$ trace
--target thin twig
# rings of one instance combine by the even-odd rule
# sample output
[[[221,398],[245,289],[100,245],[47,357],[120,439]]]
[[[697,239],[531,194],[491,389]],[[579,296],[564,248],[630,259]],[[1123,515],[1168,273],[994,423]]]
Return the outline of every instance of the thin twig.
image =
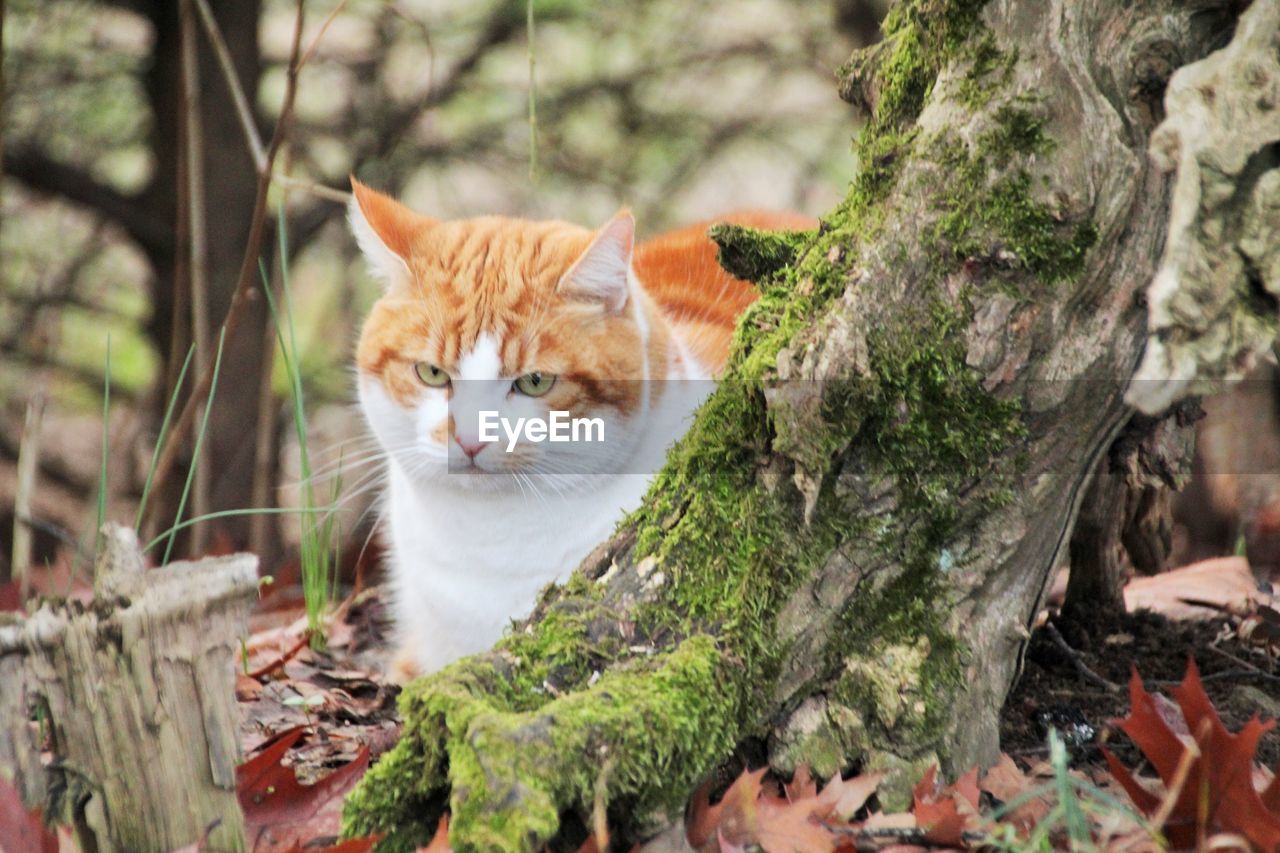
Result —
[[[250,155],[259,174],[272,171],[268,168],[269,161],[244,89],[237,75],[225,40],[206,0],[190,0],[199,11],[202,23],[215,52],[225,83],[231,94],[237,117],[243,131]],[[349,193],[305,180],[278,174],[272,178],[276,183],[344,204],[351,198]],[[303,67],[313,55],[330,24],[346,5],[349,0],[342,0],[325,20],[320,29],[298,61],[295,73]]]
[[[310,643],[311,635],[310,630],[304,630],[301,638],[291,647],[277,658],[256,670],[248,673],[248,677],[259,680],[281,668],[304,649]]]
[[[190,0],[195,4],[231,94],[236,113],[258,174],[269,171],[270,158],[264,150],[250,105],[236,74],[235,67],[225,40],[206,0]],[[301,1],[299,13],[301,17]]]
[[[276,472],[273,458],[277,449],[276,435],[277,413],[273,383],[274,368],[276,361],[276,323],[266,323],[263,328],[262,352],[263,358],[259,376],[258,417],[255,427],[254,472],[251,493],[252,506],[259,507],[273,505],[273,488]],[[263,513],[250,516],[250,550],[264,560],[269,559],[269,548],[275,547],[269,540],[279,529],[273,514]],[[276,263],[272,264],[270,281],[263,281],[264,288],[269,288],[268,304],[279,304],[281,297],[280,272],[282,258],[276,257]],[[283,153],[285,161],[283,172],[287,175],[291,167],[292,146],[285,145]],[[288,208],[288,189],[279,203],[282,210]]]
[[[259,172],[257,190],[248,238],[237,283],[222,326],[226,337],[233,340],[244,310],[251,300],[257,274],[257,263],[261,250],[267,215],[267,197],[271,182],[271,170],[291,122],[297,83],[297,63],[300,56],[301,33],[305,15],[304,0],[299,0],[282,109],[267,151],[267,167]],[[201,374],[167,440],[156,467],[153,489],[158,491],[170,475],[185,437],[194,423],[196,410],[208,394],[213,378],[213,371],[207,368]]]
[[[528,118],[529,140],[529,175],[531,183],[536,181],[537,165],[537,133],[536,88],[535,23],[533,0],[527,0],[526,5],[527,46],[528,66]]]
[[[1211,643],[1207,648],[1217,654],[1228,659],[1249,670],[1257,676],[1265,679],[1269,679],[1276,683],[1280,683],[1280,677],[1268,672],[1253,664]]]
[[[1046,622],[1044,628],[1055,646],[1066,655],[1081,678],[1102,688],[1111,693],[1115,693],[1121,690],[1120,685],[1114,683],[1093,672],[1082,660],[1079,653],[1068,644],[1052,622]]]
[[[272,177],[274,182],[286,189],[302,191],[318,197],[333,201],[343,205],[348,204],[351,198],[351,193],[286,174],[277,174]]]
[[[348,0],[341,0],[326,18],[308,46],[302,55],[298,63],[298,71],[306,65],[316,51],[320,42],[333,20],[343,11],[347,4]]]
[[[179,187],[179,206],[185,208],[188,231],[187,251],[192,333],[195,344],[195,365],[198,374],[207,369],[210,359],[210,328],[207,265],[205,188],[203,161],[204,143],[201,115],[195,23],[191,7],[194,0],[183,0],[180,11],[181,41],[181,64],[185,133],[182,138],[186,166],[183,183]],[[207,515],[210,510],[210,494],[212,471],[209,455],[204,455],[194,461],[196,467],[192,503],[193,514],[198,517]],[[208,524],[200,524],[193,529],[189,551],[193,555],[203,552],[208,534]]]

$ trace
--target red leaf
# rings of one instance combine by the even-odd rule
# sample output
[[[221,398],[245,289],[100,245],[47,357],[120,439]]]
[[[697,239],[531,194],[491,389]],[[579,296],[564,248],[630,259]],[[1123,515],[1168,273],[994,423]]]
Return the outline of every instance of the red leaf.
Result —
[[[1102,746],[1101,751],[1109,766],[1113,776],[1125,790],[1129,797],[1142,812],[1149,815],[1157,811],[1162,801],[1160,797],[1153,794],[1140,784],[1130,772],[1110,750]]]
[[[1181,759],[1185,746],[1160,714],[1154,697],[1144,689],[1141,678],[1137,670],[1133,667],[1129,685],[1131,708],[1129,715],[1114,723],[1137,744],[1156,770],[1161,779],[1168,780],[1172,778]]]
[[[332,820],[323,820],[324,828],[307,825],[328,804],[340,801],[345,794],[366,771],[369,763],[368,748],[361,748],[355,759],[312,785],[304,785],[299,782],[293,768],[282,765],[280,760],[306,733],[305,727],[296,727],[279,734],[267,743],[260,753],[237,768],[237,795],[246,819],[247,834],[255,850],[271,849],[284,845],[305,843],[333,824],[335,830],[339,814],[335,808]]]
[[[964,845],[963,833],[975,817],[979,799],[976,768],[963,775],[955,784],[943,790],[938,790],[935,765],[928,770],[913,790],[913,812],[919,826],[925,830],[926,837],[931,843],[959,848]],[[960,807],[962,802],[968,807],[963,812]]]
[[[1274,725],[1274,721],[1263,723],[1255,715],[1238,734],[1229,734],[1204,690],[1194,661],[1189,661],[1184,681],[1172,691],[1199,749],[1189,768],[1164,829],[1169,842],[1176,847],[1193,847],[1197,840],[1219,832],[1240,834],[1263,850],[1280,850],[1280,811],[1275,807],[1280,794],[1275,781],[1260,795],[1254,786],[1254,758],[1260,737]],[[1129,685],[1133,709],[1118,725],[1136,742],[1158,773],[1166,788],[1174,783],[1177,768],[1187,748],[1157,712],[1154,698],[1145,691],[1135,670]],[[1159,809],[1163,800],[1141,786],[1112,754],[1104,752],[1115,777],[1141,810],[1150,816]]]
[[[16,788],[0,775],[0,851],[38,851],[42,853],[57,853],[59,846],[56,833],[44,824],[38,807],[31,810],[26,809]]]
[[[794,801],[815,796],[817,792],[816,783],[813,779],[809,769],[805,764],[797,767],[790,782],[783,785],[788,801]]]
[[[714,783],[714,779],[707,779],[691,796],[686,818],[686,839],[693,848],[700,849],[711,841],[715,834],[723,807],[723,800],[714,806],[710,805],[710,796]]]
[[[695,848],[728,851],[744,850],[751,846],[767,850],[785,850],[800,853],[828,853],[834,849],[836,840],[832,831],[819,822],[831,812],[833,805],[812,794],[789,801],[763,785],[767,767],[756,771],[744,772],[733,783],[718,804],[711,806],[707,803],[707,788],[702,788],[695,796],[687,831],[688,840]]]
[[[21,599],[19,585],[17,581],[10,581],[0,585],[0,613],[5,612],[19,612],[23,611],[23,603]]]
[[[379,834],[341,841],[334,844],[321,847],[295,845],[287,853],[370,853],[383,836]]]
[[[451,853],[452,849],[448,841],[449,817],[446,813],[439,820],[436,831],[427,847],[421,849],[419,853]]]

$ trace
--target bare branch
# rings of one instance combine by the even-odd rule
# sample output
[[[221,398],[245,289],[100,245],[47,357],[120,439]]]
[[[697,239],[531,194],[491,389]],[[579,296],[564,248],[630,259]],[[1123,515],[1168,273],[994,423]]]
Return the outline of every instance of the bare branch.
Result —
[[[253,113],[243,88],[237,76],[230,52],[206,0],[192,0],[208,36],[236,109],[236,113],[257,171],[261,174],[267,169],[268,159],[256,125]]]

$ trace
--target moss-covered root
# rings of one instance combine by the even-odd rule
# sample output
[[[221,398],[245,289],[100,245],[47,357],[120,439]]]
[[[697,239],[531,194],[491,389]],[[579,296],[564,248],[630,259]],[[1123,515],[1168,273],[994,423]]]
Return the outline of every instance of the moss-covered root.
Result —
[[[589,689],[560,696],[534,711],[517,712],[496,695],[511,698],[512,684],[494,685],[495,669],[483,659],[465,660],[435,676],[410,684],[400,704],[407,728],[399,744],[375,766],[345,804],[344,834],[386,833],[380,849],[408,850],[427,841],[449,794],[451,844],[458,850],[539,850],[557,834],[562,815],[575,813],[587,819],[597,807],[624,804],[629,821],[660,821],[676,816],[688,791],[730,750],[738,737],[738,694],[734,669],[709,637],[697,636],[640,664],[610,670]]]
[[[813,232],[782,232],[766,231],[730,223],[719,223],[708,229],[708,237],[718,245],[718,264],[736,277],[748,281],[759,282],[794,262],[801,246],[811,238]]]

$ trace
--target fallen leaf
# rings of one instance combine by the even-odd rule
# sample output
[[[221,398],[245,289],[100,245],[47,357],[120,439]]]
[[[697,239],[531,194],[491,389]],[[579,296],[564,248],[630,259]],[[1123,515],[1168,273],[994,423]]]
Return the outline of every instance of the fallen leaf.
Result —
[[[885,774],[881,773],[865,773],[845,781],[837,774],[823,789],[819,797],[825,803],[829,805],[831,816],[843,821],[850,821],[877,789]]]
[[[297,778],[294,768],[281,764],[286,753],[303,739],[307,730],[303,727],[296,727],[282,733],[265,744],[261,752],[237,768],[237,795],[245,816],[247,834],[254,850],[273,850],[307,842],[316,837],[337,834],[341,815],[341,799],[367,769],[369,761],[368,749],[362,747],[353,761],[326,776],[313,785],[303,785]]]
[[[451,853],[451,849],[448,840],[449,816],[446,814],[441,817],[438,823],[436,831],[428,845],[424,848],[419,848],[419,853]]]
[[[21,599],[19,585],[17,581],[10,581],[0,585],[0,613],[7,612],[22,612],[24,608]]]
[[[1002,752],[999,761],[983,776],[981,788],[999,802],[1007,804],[1019,799],[1039,785],[1020,769],[1010,756]],[[1051,810],[1052,805],[1047,797],[1040,796],[1027,799],[1003,816],[1021,832],[1027,833],[1042,821]]]
[[[235,686],[235,694],[237,701],[244,702],[254,701],[262,695],[263,685],[256,679],[248,676],[241,672],[237,672]]]
[[[705,786],[696,794],[688,831],[689,844],[700,850],[745,850],[749,845],[769,850],[784,850],[799,853],[826,853],[835,849],[835,834],[821,822],[831,811],[832,805],[812,795],[790,801],[767,790],[763,782],[767,768],[742,773],[728,789],[719,803],[713,806],[707,804],[708,790]]]
[[[976,767],[964,775],[953,785],[942,789],[936,779],[936,766],[929,769],[913,791],[913,811],[916,820],[930,842],[946,846],[960,847],[964,845],[963,833],[976,825],[977,810],[979,799]]]
[[[1152,576],[1138,577],[1127,583],[1123,591],[1126,608],[1129,612],[1148,610],[1160,613],[1168,618],[1188,620],[1217,618],[1221,611],[1246,608],[1251,601],[1262,601],[1263,595],[1259,591],[1247,561],[1242,557],[1224,557],[1204,561]],[[1186,600],[1203,601],[1203,605],[1189,604]]]
[[[1157,772],[1164,786],[1164,796],[1149,789],[1107,749],[1102,751],[1116,779],[1143,813],[1152,816],[1172,797],[1172,805],[1162,829],[1173,847],[1193,847],[1203,838],[1218,833],[1239,834],[1264,851],[1280,849],[1280,812],[1275,807],[1280,798],[1274,778],[1261,793],[1256,787],[1254,758],[1260,737],[1275,725],[1275,721],[1261,722],[1256,715],[1237,734],[1228,733],[1204,691],[1194,661],[1189,661],[1184,681],[1172,691],[1194,741],[1194,749],[1180,784],[1176,778],[1190,746],[1175,733],[1134,670],[1130,680],[1131,713],[1115,724],[1137,744]]]
[[[26,809],[16,788],[4,777],[0,775],[0,850],[12,853],[36,853],[57,853],[59,846],[57,834],[43,823],[40,808]]]
[[[817,786],[807,765],[797,767],[790,782],[783,785],[788,801],[794,801],[815,796],[817,792]]]

